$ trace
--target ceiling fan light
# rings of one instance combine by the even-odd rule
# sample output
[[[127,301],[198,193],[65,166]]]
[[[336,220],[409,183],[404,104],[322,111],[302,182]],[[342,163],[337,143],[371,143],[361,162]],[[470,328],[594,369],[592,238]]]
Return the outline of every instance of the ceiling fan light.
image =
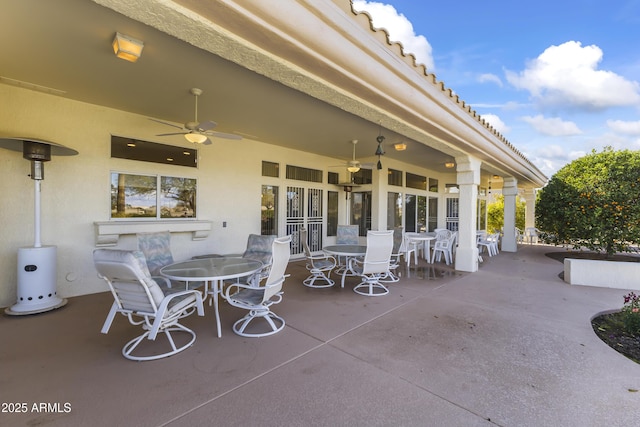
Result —
[[[359,171],[360,169],[360,167],[358,166],[348,166],[347,169],[347,171],[351,173],[355,173]]]
[[[117,32],[112,43],[113,50],[117,57],[132,62],[136,62],[141,55],[144,46],[143,42],[126,35]]]
[[[185,134],[185,138],[190,142],[195,143],[203,143],[207,140],[207,136],[199,133],[193,132]]]

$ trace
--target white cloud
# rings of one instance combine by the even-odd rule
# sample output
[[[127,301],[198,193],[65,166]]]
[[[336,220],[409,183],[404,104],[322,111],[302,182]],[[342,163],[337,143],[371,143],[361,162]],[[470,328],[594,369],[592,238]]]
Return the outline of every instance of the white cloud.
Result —
[[[500,133],[505,136],[510,130],[510,129],[497,115],[491,114],[482,114],[481,116],[485,121],[490,123],[490,125]]]
[[[522,120],[528,123],[537,131],[542,134],[550,136],[569,136],[578,135],[582,133],[578,126],[574,122],[564,121],[559,118],[546,118],[542,115],[538,115],[536,116],[525,116],[521,117]]]
[[[478,82],[483,83],[490,82],[494,83],[500,87],[502,87],[503,83],[501,79],[496,75],[495,74],[485,73],[486,74],[481,74],[478,78]]]
[[[612,120],[608,120],[607,125],[610,129],[617,133],[628,135],[636,136],[640,136],[640,121],[632,121]]]
[[[610,71],[596,69],[604,54],[599,47],[594,45],[582,47],[580,42],[570,41],[558,46],[552,46],[548,48],[534,60],[529,62],[526,69],[518,73],[506,71],[506,78],[514,87],[528,90],[536,100],[543,104],[557,105],[595,110],[618,106],[628,106],[640,104],[640,84],[635,81],[631,81]]]
[[[421,35],[416,35],[412,23],[402,14],[398,13],[396,9],[391,5],[378,2],[372,2],[361,0],[353,0],[353,8],[358,11],[365,11],[371,16],[374,27],[379,28],[384,28],[388,33],[391,41],[401,43],[406,54],[411,53],[416,57],[416,62],[425,65],[430,72],[435,69],[431,46],[425,37]]]

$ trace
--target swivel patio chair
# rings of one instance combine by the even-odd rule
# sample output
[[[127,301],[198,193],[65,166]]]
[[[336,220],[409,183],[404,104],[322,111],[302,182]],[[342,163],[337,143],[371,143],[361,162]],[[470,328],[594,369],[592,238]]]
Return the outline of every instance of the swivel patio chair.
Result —
[[[264,285],[251,280],[249,285],[238,283],[231,283],[224,291],[223,296],[230,305],[244,309],[249,310],[248,314],[234,323],[233,329],[236,334],[247,337],[260,337],[272,335],[283,329],[285,325],[285,320],[270,310],[271,305],[281,302],[282,298],[282,286],[287,276],[285,272],[290,256],[291,235],[275,239],[272,245],[273,260],[268,276],[263,280]],[[259,327],[252,324],[254,320],[260,318],[265,319],[269,329],[265,332],[255,331]],[[246,331],[251,323],[252,332]]]
[[[359,225],[337,225],[336,234],[336,244],[341,245],[359,245]],[[336,273],[342,273],[346,267],[346,260],[344,257],[338,256],[337,260],[337,264]]]
[[[275,235],[261,235],[251,234],[248,236],[246,248],[241,257],[243,258],[256,260],[262,262],[263,266],[262,270],[257,274],[250,277],[245,277],[233,280],[232,283],[240,283],[244,284],[258,282],[268,276],[272,261],[272,245],[277,236]]]
[[[195,312],[200,316],[205,316],[200,291],[168,289],[163,282],[158,283],[152,279],[142,252],[119,250],[97,249],[93,252],[94,264],[100,278],[106,281],[114,298],[114,302],[105,321],[101,332],[107,334],[117,313],[126,316],[132,325],[141,325],[145,332],[128,342],[122,349],[122,353],[125,358],[138,361],[154,360],[176,354],[186,349],[194,343],[196,338],[195,332],[179,323],[179,320]],[[147,348],[137,352],[138,346],[145,340],[154,341],[159,333],[164,333],[171,349],[157,353],[157,348]],[[177,345],[172,333],[176,332],[187,336],[180,339],[181,344]]]
[[[171,236],[169,231],[165,231],[161,232],[136,233],[138,250],[142,252],[146,261],[147,266],[152,276],[160,276],[160,269],[165,266],[173,263],[174,261],[170,246],[170,242]]]
[[[388,289],[380,280],[389,277],[390,271],[391,254],[393,249],[393,230],[385,231],[368,231],[367,238],[367,248],[364,260],[360,260],[356,258],[350,260],[352,270],[356,272],[361,278],[361,282],[354,287],[354,292],[366,296],[381,296],[389,293]]]
[[[390,260],[389,273],[388,277],[380,280],[385,283],[392,283],[397,282],[400,280],[396,272],[400,265],[403,254],[404,227],[394,227],[393,232],[393,246]]]
[[[335,258],[326,254],[313,255],[308,245],[308,236],[306,228],[302,227],[300,230],[300,240],[302,244],[306,259],[306,268],[311,274],[310,276],[303,280],[303,284],[308,287],[315,288],[325,288],[335,285],[335,281],[330,278],[331,271],[336,267],[337,262]]]

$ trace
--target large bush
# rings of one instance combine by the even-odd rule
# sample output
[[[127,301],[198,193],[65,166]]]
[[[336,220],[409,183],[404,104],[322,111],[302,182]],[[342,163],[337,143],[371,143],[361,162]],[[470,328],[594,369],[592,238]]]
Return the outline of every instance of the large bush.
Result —
[[[504,224],[504,195],[500,194],[495,199],[495,201],[489,204],[487,210],[487,230],[490,232],[502,231]],[[515,226],[524,232],[525,222],[526,202],[519,197],[516,198],[516,211]]]
[[[536,225],[555,243],[587,248],[596,251],[602,251],[610,255],[617,252],[630,252],[630,245],[636,245],[640,240],[640,151],[632,151],[628,150],[616,151],[609,147],[600,152],[593,151],[588,155],[571,162],[557,172],[539,194],[536,206]]]

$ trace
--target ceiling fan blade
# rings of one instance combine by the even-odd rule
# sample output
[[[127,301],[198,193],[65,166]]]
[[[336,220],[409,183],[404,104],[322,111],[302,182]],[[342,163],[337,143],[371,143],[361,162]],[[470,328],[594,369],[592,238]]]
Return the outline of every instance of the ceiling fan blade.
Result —
[[[168,136],[179,135],[183,135],[187,133],[188,132],[175,132],[173,133],[168,133],[158,134],[155,136]]]
[[[206,122],[202,122],[197,125],[198,130],[199,130],[202,132],[210,130],[216,127],[217,125],[217,123],[212,121],[204,121]]]
[[[208,132],[207,135],[220,138],[235,140],[243,140],[242,136],[234,134],[223,133],[217,132]]]
[[[152,118],[150,118],[148,119],[168,126],[174,127],[180,129],[184,129],[182,128],[184,127],[180,126],[166,122]]]

